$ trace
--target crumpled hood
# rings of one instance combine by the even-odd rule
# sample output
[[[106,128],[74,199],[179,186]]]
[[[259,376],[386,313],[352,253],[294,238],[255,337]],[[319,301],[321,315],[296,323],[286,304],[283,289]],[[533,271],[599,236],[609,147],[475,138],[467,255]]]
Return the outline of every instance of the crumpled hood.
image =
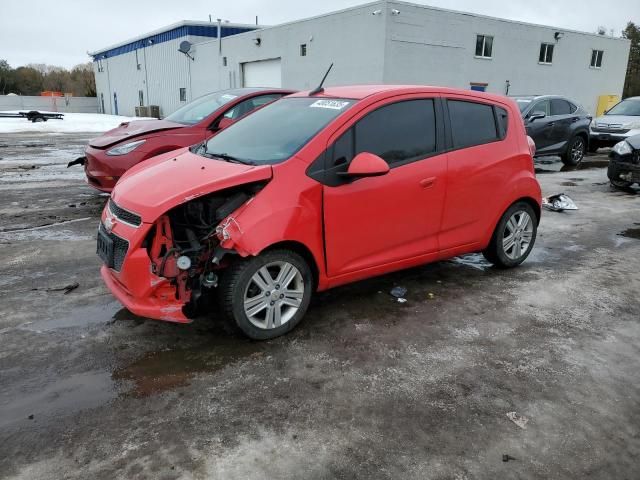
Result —
[[[141,215],[144,222],[154,222],[158,217],[174,207],[197,197],[235,186],[270,179],[272,175],[272,169],[270,165],[255,166],[238,164],[215,159],[210,159],[192,153],[185,148],[160,155],[137,165],[128,171],[116,185],[111,194],[112,199],[121,207]]]
[[[634,150],[640,150],[640,135],[635,135],[626,139],[627,142],[631,145]]]
[[[106,148],[128,139],[133,139],[136,137],[153,132],[170,130],[184,127],[185,125],[165,120],[137,120],[139,121],[124,122],[119,126],[105,133],[101,136],[93,139],[89,142],[90,146],[98,148]]]

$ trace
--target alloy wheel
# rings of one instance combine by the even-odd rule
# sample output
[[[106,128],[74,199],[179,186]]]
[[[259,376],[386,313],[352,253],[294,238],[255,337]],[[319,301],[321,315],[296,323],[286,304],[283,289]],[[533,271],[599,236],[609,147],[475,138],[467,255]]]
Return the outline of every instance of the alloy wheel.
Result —
[[[249,321],[255,326],[262,329],[272,329],[280,327],[292,319],[301,306],[304,295],[304,281],[301,273],[295,266],[288,262],[273,262],[263,266],[254,273],[245,289],[244,298],[244,311]]]
[[[583,160],[585,149],[585,145],[584,140],[580,137],[576,137],[572,145],[571,150],[571,157],[573,164],[577,164]]]
[[[507,257],[512,260],[517,260],[527,253],[533,237],[533,221],[529,214],[525,211],[519,211],[515,212],[506,223],[502,243],[504,252]]]

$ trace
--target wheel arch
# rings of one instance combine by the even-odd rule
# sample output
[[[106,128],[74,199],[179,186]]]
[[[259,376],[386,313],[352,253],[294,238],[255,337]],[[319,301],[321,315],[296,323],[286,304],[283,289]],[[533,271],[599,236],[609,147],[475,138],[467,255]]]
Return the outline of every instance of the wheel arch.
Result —
[[[285,241],[281,241],[270,245],[262,250],[259,254],[265,253],[270,251],[283,249],[292,251],[300,255],[307,263],[312,271],[314,284],[313,288],[314,292],[318,288],[320,271],[315,259],[310,249],[304,244],[297,241],[287,240]]]

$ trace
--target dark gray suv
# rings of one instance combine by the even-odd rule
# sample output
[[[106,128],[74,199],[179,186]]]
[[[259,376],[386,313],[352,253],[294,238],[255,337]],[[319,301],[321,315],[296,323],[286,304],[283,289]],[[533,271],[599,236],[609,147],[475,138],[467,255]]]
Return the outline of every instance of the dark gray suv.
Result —
[[[592,118],[578,103],[561,96],[549,95],[533,96],[513,96],[519,107],[523,118],[527,133],[534,141],[536,145],[536,156],[560,156],[565,165],[577,165],[583,158],[588,148],[589,136],[589,128]]]

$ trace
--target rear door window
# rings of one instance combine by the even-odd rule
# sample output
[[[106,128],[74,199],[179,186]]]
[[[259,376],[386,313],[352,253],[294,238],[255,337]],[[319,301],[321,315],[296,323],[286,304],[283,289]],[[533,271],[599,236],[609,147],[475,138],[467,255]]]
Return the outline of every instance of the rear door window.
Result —
[[[568,101],[561,99],[551,99],[551,115],[554,116],[564,115],[568,115],[572,112],[571,106]]]
[[[474,102],[453,100],[447,100],[451,127],[451,132],[454,148],[463,148],[492,142],[498,140],[500,136],[497,129],[493,106]]]
[[[355,154],[366,152],[372,153],[382,158],[391,166],[406,163],[423,158],[436,151],[436,124],[433,98],[416,100],[403,101],[384,106],[368,114],[355,125]]]

